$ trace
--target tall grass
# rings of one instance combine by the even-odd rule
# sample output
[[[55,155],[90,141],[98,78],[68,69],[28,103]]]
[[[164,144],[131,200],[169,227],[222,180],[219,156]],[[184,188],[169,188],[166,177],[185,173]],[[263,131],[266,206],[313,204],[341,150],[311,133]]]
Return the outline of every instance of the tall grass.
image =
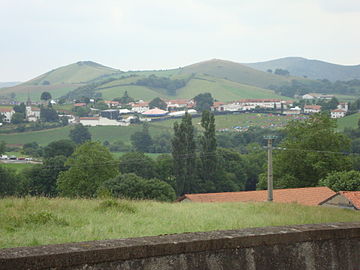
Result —
[[[151,201],[132,201],[101,199],[74,199],[56,198],[52,199],[28,197],[29,198],[7,198],[0,200],[0,248],[84,241],[105,239],[122,238],[201,231],[236,229],[250,227],[273,226],[295,224],[360,221],[360,213],[350,210],[320,207],[310,207],[293,204],[261,203],[163,203]]]

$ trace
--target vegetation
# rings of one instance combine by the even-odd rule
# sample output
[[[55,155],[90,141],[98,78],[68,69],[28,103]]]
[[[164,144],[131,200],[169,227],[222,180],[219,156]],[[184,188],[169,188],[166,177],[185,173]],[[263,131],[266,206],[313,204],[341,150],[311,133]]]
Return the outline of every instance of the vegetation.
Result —
[[[202,112],[206,110],[209,111],[211,110],[211,106],[213,105],[214,100],[210,93],[203,93],[194,97],[194,101],[196,105],[196,110],[200,112]]]
[[[157,97],[155,98],[154,99],[150,101],[149,105],[150,109],[157,108],[164,110],[166,110],[167,106],[167,105],[161,98]]]
[[[62,196],[77,197],[75,196],[84,197],[94,197],[99,186],[105,181],[116,176],[118,173],[114,160],[110,152],[98,142],[92,142],[88,141],[77,148],[73,154],[69,157],[64,165],[69,167],[69,170],[60,173],[57,184],[60,192]]]
[[[161,88],[165,89],[167,94],[171,96],[176,95],[176,90],[185,86],[187,82],[187,80],[183,79],[171,79],[167,77],[158,77],[155,75],[150,75],[149,77],[137,80],[135,84],[137,85],[150,87],[151,88]]]
[[[300,224],[322,223],[329,222],[360,222],[360,216],[355,211],[323,207],[311,207],[294,204],[260,203],[193,203],[189,204],[175,203],[162,203],[150,201],[132,201],[101,199],[88,200],[84,199],[46,198],[31,198],[27,197],[22,199],[8,198],[0,200],[0,248],[5,248],[21,246],[33,246],[59,243],[122,238],[202,231],[240,229],[240,228]]]
[[[90,141],[91,139],[91,135],[87,127],[86,127],[81,124],[77,124],[74,128],[70,130],[69,136],[71,140],[77,144],[81,144],[87,141]]]
[[[324,178],[319,181],[320,185],[328,186],[330,188],[335,191],[360,191],[360,172],[358,171],[350,170],[352,171],[346,171],[330,173]]]

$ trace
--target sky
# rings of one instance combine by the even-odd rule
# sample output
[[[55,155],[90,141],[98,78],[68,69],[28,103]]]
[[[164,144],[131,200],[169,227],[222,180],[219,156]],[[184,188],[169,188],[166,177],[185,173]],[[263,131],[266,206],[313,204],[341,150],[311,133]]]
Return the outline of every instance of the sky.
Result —
[[[79,61],[93,61],[125,71],[129,70],[164,69],[175,68],[214,58],[234,61],[242,63],[263,61],[290,56],[296,56],[347,65],[360,64],[360,0],[195,0],[42,0],[0,0],[0,82],[13,81],[25,81],[53,69]]]

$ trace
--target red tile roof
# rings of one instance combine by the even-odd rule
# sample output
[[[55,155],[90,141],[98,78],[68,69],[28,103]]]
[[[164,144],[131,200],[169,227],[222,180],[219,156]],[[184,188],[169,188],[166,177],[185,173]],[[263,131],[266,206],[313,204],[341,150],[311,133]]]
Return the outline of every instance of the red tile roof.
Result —
[[[305,104],[304,109],[309,109],[320,110],[321,108],[321,106],[319,105],[306,105]]]
[[[305,205],[317,205],[332,196],[336,194],[336,193],[327,187],[311,187],[307,188],[278,189],[274,190],[273,194],[274,202],[285,203],[290,203],[294,202]],[[263,202],[267,200],[267,190],[258,190],[256,191],[226,192],[222,193],[215,193],[193,194],[186,194],[176,201],[181,201],[185,199],[188,199],[193,202]]]
[[[74,106],[77,107],[81,107],[86,106],[86,103],[75,103]]]
[[[331,112],[342,112],[346,113],[346,111],[341,109],[334,109],[336,110],[331,110]]]
[[[99,120],[99,117],[80,117],[79,120]]]
[[[11,108],[0,108],[0,112],[4,113],[7,112],[11,112],[14,110]]]
[[[360,210],[360,191],[340,191],[339,193],[345,197],[350,201],[351,201],[354,206],[359,210]]]

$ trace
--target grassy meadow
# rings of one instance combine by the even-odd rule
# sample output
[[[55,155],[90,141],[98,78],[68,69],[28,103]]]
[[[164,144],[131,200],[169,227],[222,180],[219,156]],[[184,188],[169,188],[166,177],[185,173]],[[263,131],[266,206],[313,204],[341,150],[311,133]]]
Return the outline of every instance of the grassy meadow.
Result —
[[[337,129],[340,131],[344,130],[346,128],[357,128],[358,126],[358,122],[360,118],[360,113],[356,113],[342,118],[337,119]]]
[[[320,207],[321,206],[312,207],[293,204],[261,203],[163,203],[151,201],[133,201],[101,199],[87,199],[43,198],[27,197],[25,198],[5,198],[0,200],[0,248],[5,248],[21,246],[27,246],[106,239],[124,238],[188,232],[236,229],[251,227],[276,226],[283,225],[336,222],[343,222],[360,221],[360,213],[356,211],[343,209]]]

